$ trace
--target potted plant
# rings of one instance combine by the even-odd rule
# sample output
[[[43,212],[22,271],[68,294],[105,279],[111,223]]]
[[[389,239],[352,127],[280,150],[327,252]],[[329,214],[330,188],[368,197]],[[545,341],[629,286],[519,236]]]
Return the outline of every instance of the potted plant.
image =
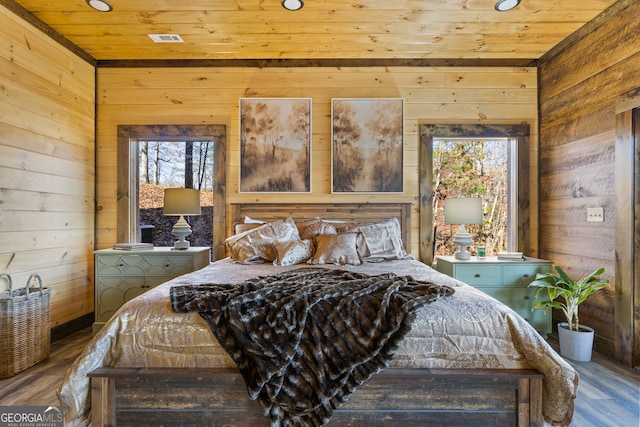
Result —
[[[550,307],[562,310],[567,320],[558,324],[558,332],[561,355],[570,359],[578,361],[587,361],[591,359],[594,332],[592,328],[579,324],[578,307],[583,302],[592,294],[609,285],[609,280],[603,280],[597,277],[604,273],[605,269],[601,267],[590,274],[575,281],[568,276],[559,266],[553,266],[557,273],[539,273],[529,287],[538,287],[535,295],[537,300],[543,290],[547,291],[548,299],[534,302],[533,309],[546,308]],[[558,297],[563,297],[559,301]]]

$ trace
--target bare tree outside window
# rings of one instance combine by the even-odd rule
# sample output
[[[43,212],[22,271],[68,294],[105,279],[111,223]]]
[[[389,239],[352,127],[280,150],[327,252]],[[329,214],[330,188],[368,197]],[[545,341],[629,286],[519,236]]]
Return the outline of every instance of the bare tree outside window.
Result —
[[[162,141],[138,140],[139,192],[139,212],[142,240],[151,242],[156,246],[172,246],[176,238],[170,234],[176,218],[163,216],[164,189],[170,187],[194,188],[200,190],[200,196],[202,215],[186,218],[194,231],[188,238],[192,246],[211,246],[212,238],[213,176],[213,145],[211,141]]]
[[[509,205],[511,197],[511,186],[510,177],[515,175],[509,172],[513,166],[510,140],[506,138],[497,140],[473,139],[434,139],[433,148],[433,174],[436,185],[433,202],[434,222],[436,245],[436,255],[452,255],[456,249],[451,239],[457,231],[458,225],[444,225],[444,208],[447,198],[466,197],[481,197],[483,202],[483,224],[465,225],[475,242],[468,250],[475,255],[477,245],[486,245],[487,255],[508,250]]]

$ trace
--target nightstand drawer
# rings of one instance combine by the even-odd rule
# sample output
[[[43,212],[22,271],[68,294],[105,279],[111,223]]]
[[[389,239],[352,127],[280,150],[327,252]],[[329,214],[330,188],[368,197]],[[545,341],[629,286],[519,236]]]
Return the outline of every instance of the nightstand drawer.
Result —
[[[472,286],[476,286],[480,287],[485,286],[496,286],[502,284],[501,266],[497,265],[459,265],[455,266],[455,278],[464,282]]]
[[[516,288],[504,286],[502,287],[482,287],[481,290],[502,302],[512,308],[526,308],[530,309],[533,301],[534,301],[536,289],[532,288]]]
[[[96,312],[96,321],[107,321],[121,305],[154,287],[172,278],[171,277],[155,276],[151,277],[137,276],[126,277],[108,276],[106,277],[98,277],[96,284],[96,306],[100,308]]]
[[[503,282],[505,285],[519,287],[527,287],[535,278],[538,273],[549,272],[549,265],[503,265]]]
[[[514,309],[514,311],[522,317],[537,330],[546,333],[551,331],[551,322],[550,309],[546,310],[542,309],[537,309],[533,310],[524,308],[522,309]]]
[[[187,273],[193,271],[193,256],[189,255],[175,255],[169,256],[159,255],[146,255],[129,254],[125,255],[102,255],[97,258],[97,274],[102,275],[134,276],[149,275],[175,276]]]

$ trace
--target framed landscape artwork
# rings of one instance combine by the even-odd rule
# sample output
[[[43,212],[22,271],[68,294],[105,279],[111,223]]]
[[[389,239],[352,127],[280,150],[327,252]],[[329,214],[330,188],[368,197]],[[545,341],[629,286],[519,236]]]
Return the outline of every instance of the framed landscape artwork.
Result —
[[[311,98],[240,98],[240,175],[239,192],[269,192],[302,193],[311,192]]]
[[[403,171],[404,167],[403,132],[403,98],[386,98],[384,99],[332,99],[332,193],[402,193],[404,189]]]

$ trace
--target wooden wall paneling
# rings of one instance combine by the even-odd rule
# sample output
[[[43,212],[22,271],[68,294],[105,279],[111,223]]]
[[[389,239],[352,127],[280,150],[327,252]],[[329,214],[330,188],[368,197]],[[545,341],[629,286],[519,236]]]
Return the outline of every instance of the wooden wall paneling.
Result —
[[[427,126],[420,126],[419,160],[420,164],[418,173],[419,189],[419,243],[419,260],[428,265],[432,265],[434,261],[435,249],[435,233],[433,205],[433,200],[435,188],[439,184],[434,182],[433,169],[433,134]]]
[[[116,240],[115,221],[115,195],[113,161],[117,126],[122,124],[179,123],[226,123],[228,127],[226,151],[226,203],[270,202],[294,203],[302,199],[306,202],[406,202],[412,205],[411,248],[406,248],[415,255],[419,252],[419,188],[418,123],[425,120],[482,122],[489,121],[529,122],[533,133],[537,129],[536,68],[438,67],[363,67],[278,67],[104,68],[98,69],[97,194],[99,214],[97,220],[97,245],[102,248]],[[331,195],[331,100],[337,98],[401,97],[405,99],[405,172],[405,192],[401,194],[369,194]],[[311,194],[257,193],[238,193],[239,158],[238,103],[240,97],[312,97],[312,190]],[[225,229],[231,232],[228,219]]]
[[[31,26],[41,32],[49,38],[57,43],[56,47],[63,48],[76,55],[78,59],[80,59],[94,66],[96,62],[94,58],[74,44],[66,37],[55,31],[32,13],[28,11],[22,6],[13,0],[0,0],[0,5],[5,9],[5,13],[9,14],[9,12],[22,19]],[[25,40],[24,38],[18,37],[18,39]],[[65,58],[64,54],[61,58]],[[70,70],[74,70],[71,66]]]
[[[608,230],[600,227],[572,227],[560,224],[554,226],[546,224],[540,234],[542,242],[541,247],[547,254],[553,254],[553,261],[564,269],[565,265],[561,264],[560,257],[572,267],[590,273],[600,266],[607,267],[607,275],[611,274],[614,264],[613,259],[603,256],[615,252],[615,240],[613,234]],[[579,253],[574,252],[577,245],[581,248]],[[599,245],[593,245],[594,240]]]
[[[93,111],[91,101],[87,101],[81,104],[76,104],[67,100],[76,98],[77,88],[67,88],[55,85],[39,75],[35,78],[22,77],[20,82],[11,81],[10,71],[1,72],[7,79],[2,90],[6,96],[4,101],[12,105],[17,109],[29,111],[29,115],[39,116],[39,122],[31,124],[35,130],[37,125],[46,126],[49,121],[53,121],[77,131],[93,131],[93,122],[91,115]]]
[[[613,166],[613,162],[604,159],[601,165],[582,166],[577,162],[574,166],[569,169],[555,173],[545,174],[541,181],[540,187],[542,196],[548,201],[564,198],[568,199],[575,198],[584,198],[583,203],[593,205],[591,199],[603,199],[612,193],[615,172]],[[574,218],[571,226],[575,226],[579,224],[586,227],[586,209],[582,215]],[[613,207],[606,207],[605,209],[613,211]],[[570,154],[566,150],[565,155]],[[569,199],[565,202],[570,203]],[[598,224],[601,226],[605,224]]]
[[[542,57],[541,63],[551,62],[556,56],[562,56],[559,66],[546,69],[544,74],[541,74],[541,86],[544,86],[548,98],[554,98],[558,96],[568,88],[588,82],[598,75],[601,70],[624,63],[631,56],[638,53],[637,41],[640,24],[634,17],[640,16],[640,4],[635,0],[619,0],[606,11],[596,17]],[[596,86],[597,91],[591,92],[586,91],[581,94],[588,98],[592,96],[608,96],[606,91],[602,91],[602,86]],[[566,54],[571,51],[580,52],[591,52],[587,55]],[[620,79],[610,79],[612,84],[621,84]],[[599,59],[594,62],[594,56]],[[570,102],[567,107],[571,106]]]
[[[218,133],[215,137],[214,142],[214,166],[213,193],[214,201],[212,227],[214,234],[212,252],[212,260],[218,260],[226,257],[226,248],[223,240],[228,236],[226,225],[226,205],[227,183],[227,172],[226,168],[227,160],[226,148],[228,144],[226,132],[226,126],[218,126]]]
[[[605,119],[598,122],[582,123],[586,126],[590,125],[593,133],[609,128],[614,125],[614,110],[611,101],[611,94],[617,94],[627,92],[635,87],[634,82],[640,79],[640,73],[633,60],[627,60],[616,65],[616,76],[622,75],[626,78],[607,78],[607,73],[597,73],[590,79],[570,87],[566,87],[561,93],[552,98],[546,98],[540,102],[541,111],[549,112],[547,117],[545,114],[545,121],[543,129],[555,127],[580,118],[587,113],[595,114],[599,109],[606,113]],[[557,66],[565,73],[573,72],[561,64]],[[576,105],[571,101],[577,98],[581,99],[581,103]],[[593,64],[593,72],[599,69]],[[541,84],[547,79],[541,77]],[[639,52],[634,56],[640,56]],[[608,126],[601,126],[608,123]]]
[[[10,11],[0,7],[0,85],[4,101],[0,105],[0,173],[2,220],[0,224],[0,271],[12,274],[14,287],[24,286],[30,274],[35,272],[41,276],[44,286],[52,288],[51,325],[56,326],[93,312],[93,272],[95,161],[94,133],[95,123],[94,66]]]
[[[546,147],[540,154],[540,173],[546,175],[559,173],[565,171],[570,171],[577,168],[600,168],[603,162],[610,163],[614,163],[615,153],[614,145],[602,143],[604,141],[609,141],[615,139],[615,133],[614,129],[606,129],[603,131],[569,141],[562,144]]]
[[[628,335],[632,332],[629,328],[629,308],[620,308],[623,295],[630,297],[628,277],[633,274],[629,264],[619,262],[619,234],[625,235],[628,239],[629,229],[618,224],[620,213],[630,206],[628,190],[623,200],[618,195],[617,184],[621,170],[616,133],[616,104],[621,96],[640,87],[640,60],[638,23],[636,17],[640,12],[640,3],[629,0],[621,0],[540,59],[539,65],[540,95],[540,241],[541,255],[566,269],[570,275],[578,277],[590,273],[601,265],[606,268],[605,276],[616,283],[615,296],[613,287],[589,298],[581,307],[581,323],[597,325],[595,350],[627,363],[630,357]],[[605,211],[605,222],[590,223],[585,220],[587,207],[603,207]],[[626,290],[617,289],[621,282]],[[625,310],[627,314],[618,313],[619,309]],[[626,325],[619,330],[620,322]]]
[[[3,53],[13,51],[15,64],[33,73],[44,71],[42,64],[50,66],[42,74],[42,78],[48,78],[51,84],[61,85],[53,76],[64,77],[65,84],[80,85],[84,83],[91,87],[91,79],[82,73],[86,66],[93,69],[93,65],[73,53],[24,20],[3,7],[1,12],[5,18],[0,29],[0,37],[10,42],[10,44],[1,44]],[[82,97],[93,96],[93,92],[85,93]],[[79,74],[68,76],[68,72]]]
[[[615,292],[615,358],[630,366],[640,366],[640,340],[637,335],[640,330],[640,316],[637,310],[640,305],[640,288],[638,260],[640,256],[640,239],[638,235],[640,218],[638,217],[640,200],[640,173],[638,169],[640,165],[640,85],[639,88],[621,96],[617,104],[616,109],[615,169],[616,223],[615,245],[616,249],[615,263],[616,269]]]
[[[634,184],[635,192],[634,196],[635,202],[635,208],[634,241],[634,272],[633,279],[631,283],[633,294],[633,306],[632,310],[633,316],[633,329],[630,334],[634,342],[632,347],[633,353],[632,365],[637,369],[640,367],[640,314],[637,309],[640,305],[640,207],[640,113],[640,108],[634,108],[634,115],[635,163],[635,175]]]
[[[613,108],[603,108],[598,110],[584,111],[584,115],[579,120],[557,121],[552,125],[541,119],[540,128],[540,135],[546,135],[546,143],[541,153],[552,147],[580,140],[584,140],[592,144],[602,144],[603,141],[612,141],[615,135],[612,131],[615,122],[612,118]],[[567,139],[566,135],[571,135],[571,139]]]
[[[2,139],[3,146],[16,148],[29,152],[40,152],[69,161],[84,164],[88,171],[89,167],[94,160],[94,146],[74,140],[59,140],[48,135],[40,134],[24,129],[19,133],[15,132],[15,127],[9,123],[2,122],[0,125],[0,134],[5,135],[11,135],[11,138]]]
[[[570,197],[566,200],[562,199],[549,200],[545,205],[545,225],[551,227],[567,227],[567,224],[574,224],[585,228],[597,230],[601,229],[602,225],[608,227],[615,227],[615,194],[609,194],[590,197]],[[604,206],[604,224],[597,222],[587,222],[587,208],[594,206]],[[547,190],[550,187],[545,184]]]

